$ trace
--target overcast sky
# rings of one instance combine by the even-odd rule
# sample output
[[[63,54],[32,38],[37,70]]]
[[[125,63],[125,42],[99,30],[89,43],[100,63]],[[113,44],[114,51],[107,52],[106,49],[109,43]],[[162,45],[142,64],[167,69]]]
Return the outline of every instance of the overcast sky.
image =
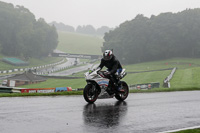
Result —
[[[79,25],[92,25],[96,28],[103,26],[108,26],[113,28],[126,21],[134,19],[137,14],[144,14],[144,16],[150,17],[152,14],[157,15],[163,12],[171,12],[176,13],[184,10],[187,8],[193,9],[194,8],[200,8],[200,0],[0,0],[9,3],[16,5],[22,5],[30,10],[36,17],[36,19],[40,18],[44,18],[48,23],[53,21],[60,22],[65,23],[63,24],[74,26],[75,28]]]

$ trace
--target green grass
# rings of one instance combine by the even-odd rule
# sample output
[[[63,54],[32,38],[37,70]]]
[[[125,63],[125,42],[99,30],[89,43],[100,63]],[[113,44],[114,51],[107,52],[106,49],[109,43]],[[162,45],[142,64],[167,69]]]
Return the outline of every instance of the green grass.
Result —
[[[58,31],[59,41],[59,43],[57,49],[67,53],[80,54],[84,54],[101,55],[101,53],[102,55],[101,48],[103,45],[103,39],[99,37],[86,35],[74,33],[64,32]]]
[[[178,67],[180,69],[184,69],[196,67],[200,67],[200,59],[193,59],[189,58],[191,59],[185,58],[174,58],[172,59],[171,59],[159,61],[148,62],[135,64],[126,66],[125,68],[126,68],[128,72],[132,72],[145,71],[151,70],[162,69]],[[190,65],[191,63],[191,67]]]
[[[196,87],[190,88],[191,87],[185,88],[164,88],[160,87],[162,88],[155,88],[147,90],[137,90],[139,89],[135,90],[130,90],[130,93],[145,93],[160,92],[166,92],[181,91],[191,91],[200,90],[200,87]]]
[[[200,59],[177,58],[175,58],[173,59],[172,59],[160,61],[149,62],[136,64],[125,66],[127,72],[150,71],[148,70],[164,69],[169,68],[178,67],[178,68],[174,76],[170,82],[171,86],[173,89],[184,88],[200,88]],[[148,83],[149,82],[160,82],[160,86],[161,85],[163,84],[163,80],[169,75],[171,71],[167,70],[168,71],[161,71],[149,72],[132,74],[128,74],[127,77],[124,78],[124,80],[128,82],[128,84]]]
[[[173,78],[170,83],[172,84],[170,85],[174,88],[187,88],[200,87],[200,67],[193,67],[195,68],[179,69],[177,70]]]
[[[143,63],[124,66],[125,69],[126,67],[127,72],[142,71],[152,70],[159,69],[175,67],[178,65],[174,65],[174,62],[179,62],[177,71],[176,72],[173,78],[170,82],[171,84],[172,90],[166,90],[164,91],[169,91],[183,89],[183,90],[187,89],[192,90],[200,88],[200,81],[199,83],[200,77],[200,67],[196,67],[196,65],[192,66],[193,65],[189,66],[189,63],[193,63],[192,62],[200,64],[200,58],[199,60],[195,59],[186,60],[182,59],[173,59],[169,60],[162,61]],[[146,83],[159,82],[161,87],[160,90],[164,90],[162,87],[163,83],[163,81],[171,72],[171,70],[164,70],[166,71],[161,71],[147,72],[137,73],[127,74],[127,75],[123,80],[127,82],[130,85]],[[71,87],[74,89],[79,88],[83,88],[86,84],[85,80],[86,79],[83,78],[79,79],[49,79],[45,82],[44,82],[37,84],[22,86],[20,87],[27,88],[41,88],[62,87]],[[84,72],[80,72],[72,76],[79,77],[84,77]],[[165,62],[169,62],[167,66]]]
[[[47,81],[36,84],[26,85],[25,85],[19,87],[26,88],[49,88],[64,87],[72,87],[72,89],[83,88],[85,87],[86,83],[86,82],[84,78],[78,79],[55,79],[49,78]]]
[[[196,129],[191,129],[182,131],[174,132],[175,133],[200,133],[200,128]]]
[[[84,88],[86,84],[85,78],[77,79],[54,79],[50,78],[45,82],[43,82],[36,84],[21,86],[19,87],[26,88],[44,88],[61,87],[72,87],[73,89],[80,88]],[[127,75],[123,80],[127,82],[129,85],[134,84],[148,83],[155,82],[159,82],[162,86],[163,80],[171,71],[159,71],[157,72],[151,72],[143,73],[131,74],[127,74]],[[84,72],[81,72],[74,75],[72,76],[79,77],[84,77]]]
[[[132,84],[139,84],[146,83],[159,82],[162,86],[163,81],[167,76],[168,75],[169,75],[171,71],[167,70],[168,71],[164,71],[148,72],[141,73],[127,74],[127,75],[123,80],[127,82],[127,83],[131,85]]]

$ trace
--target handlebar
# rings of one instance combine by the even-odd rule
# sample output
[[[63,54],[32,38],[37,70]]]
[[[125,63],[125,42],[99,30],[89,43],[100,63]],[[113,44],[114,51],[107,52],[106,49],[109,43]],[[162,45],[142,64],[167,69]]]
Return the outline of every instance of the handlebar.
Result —
[[[106,78],[110,77],[106,75],[105,74],[106,71],[97,71],[97,75],[98,73],[101,77]]]

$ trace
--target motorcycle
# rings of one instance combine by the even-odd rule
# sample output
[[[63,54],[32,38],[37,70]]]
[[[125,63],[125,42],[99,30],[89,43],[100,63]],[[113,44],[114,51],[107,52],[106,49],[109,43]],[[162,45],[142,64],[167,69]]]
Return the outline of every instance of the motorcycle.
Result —
[[[95,70],[91,71],[91,70],[85,73],[85,77],[87,84],[84,89],[83,92],[84,99],[89,103],[93,103],[98,99],[96,98],[101,99],[111,98],[115,97],[115,98],[120,101],[124,101],[128,96],[129,92],[129,88],[126,82],[124,81],[120,81],[120,79],[124,78],[126,75],[125,69],[122,69],[121,73],[116,73],[116,77],[118,78],[121,85],[121,89],[123,89],[123,92],[117,90],[115,85],[114,84],[106,75],[106,71],[101,71]]]

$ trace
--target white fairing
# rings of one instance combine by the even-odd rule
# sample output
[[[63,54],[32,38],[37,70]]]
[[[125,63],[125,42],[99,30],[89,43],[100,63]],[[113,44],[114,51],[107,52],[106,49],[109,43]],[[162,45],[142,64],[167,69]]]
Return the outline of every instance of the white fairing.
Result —
[[[104,78],[100,76],[97,72],[98,72],[98,68],[97,70],[86,72],[85,75],[86,80],[89,80],[94,81],[98,84],[101,89],[101,93],[100,93],[98,98],[100,99],[105,98],[111,98],[114,96],[110,96],[106,91],[106,88],[107,90],[109,84],[109,80],[108,78]],[[121,73],[117,75],[121,80],[125,75],[126,75],[125,70],[124,68]]]
[[[107,87],[109,83],[109,79],[101,77],[98,73],[97,75],[97,71],[99,70],[95,70],[91,72],[86,72],[85,75],[86,80],[92,80],[99,84],[100,87],[104,85],[105,86]]]
[[[99,94],[98,99],[108,98],[112,98],[114,96],[110,96],[106,91],[106,90],[108,87],[109,83],[109,79],[101,77],[98,73],[97,75],[97,71],[99,70],[95,70],[91,72],[86,72],[85,75],[86,80],[90,80],[94,81],[99,85],[101,89],[101,93]]]

